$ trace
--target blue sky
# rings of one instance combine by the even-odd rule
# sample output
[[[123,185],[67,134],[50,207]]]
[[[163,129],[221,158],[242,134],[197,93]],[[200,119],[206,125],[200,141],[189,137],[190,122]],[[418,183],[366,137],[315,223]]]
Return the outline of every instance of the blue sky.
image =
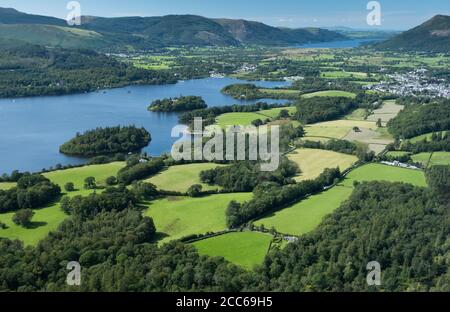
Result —
[[[318,27],[331,26],[343,26],[359,28],[369,28],[366,22],[367,11],[366,7],[369,0],[226,0],[222,1],[214,0],[79,0],[83,15],[91,15],[111,17],[124,16],[152,16],[172,14],[195,14],[210,17],[217,17],[240,18],[260,21],[274,26],[297,27],[314,26]],[[437,14],[445,14],[450,15],[450,0],[380,0],[382,11],[382,29],[408,29],[417,25]],[[68,0],[0,0],[0,7],[12,7],[24,12],[64,18],[67,14],[66,5]]]

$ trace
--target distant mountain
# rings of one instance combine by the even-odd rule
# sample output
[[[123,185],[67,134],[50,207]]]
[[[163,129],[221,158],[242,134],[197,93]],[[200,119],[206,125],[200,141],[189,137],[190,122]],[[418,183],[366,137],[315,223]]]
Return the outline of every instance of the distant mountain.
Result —
[[[262,23],[243,20],[219,19],[213,19],[192,15],[171,15],[159,17],[134,17],[106,18],[90,16],[82,16],[82,25],[78,27],[69,27],[64,20],[55,18],[23,13],[13,9],[0,8],[0,38],[8,39],[14,38],[35,44],[64,47],[107,48],[122,49],[126,48],[143,49],[168,46],[181,46],[185,45],[198,46],[237,46],[243,44],[248,44],[285,46],[298,44],[342,40],[348,39],[340,33],[317,28],[291,29],[273,27]]]
[[[114,36],[116,34],[120,36],[127,44],[135,45],[139,47],[153,46],[201,45],[218,45],[222,46],[229,45],[236,45],[240,43],[230,35],[221,25],[210,19],[203,17],[191,15],[170,15],[161,17],[134,17],[112,18],[88,17],[83,18],[81,28],[87,29]]]
[[[246,44],[277,45],[287,45],[300,44],[314,42],[319,42],[343,40],[347,39],[346,37],[334,32],[322,29],[314,28],[296,29],[280,28],[272,27],[262,23],[243,20],[221,19],[214,20],[221,25],[237,40],[241,43]]]
[[[430,20],[419,26],[403,33],[391,39],[376,45],[379,49],[404,50],[426,51],[435,52],[450,52],[450,16],[442,15],[437,15]]]
[[[0,8],[0,24],[39,24],[48,25],[67,26],[66,21],[57,18],[30,14],[23,13],[11,8]]]

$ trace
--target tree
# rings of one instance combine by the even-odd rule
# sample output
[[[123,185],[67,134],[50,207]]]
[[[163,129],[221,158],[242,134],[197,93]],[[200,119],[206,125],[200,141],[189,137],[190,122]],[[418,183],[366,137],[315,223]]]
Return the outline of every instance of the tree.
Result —
[[[15,224],[26,228],[30,226],[31,222],[32,219],[35,213],[30,209],[23,209],[16,212],[13,217],[12,220]]]
[[[84,181],[84,188],[87,189],[95,189],[97,187],[96,182],[96,181],[95,177],[87,177]]]
[[[190,186],[187,192],[188,196],[193,197],[199,197],[201,195],[202,189],[203,188],[202,185],[197,184],[195,185]]]
[[[156,186],[150,183],[142,182],[135,182],[133,185],[132,191],[133,193],[136,197],[137,198],[141,200],[150,200],[155,198],[159,193]]]
[[[278,116],[278,119],[286,119],[290,118],[290,115],[288,110],[282,109],[284,110],[281,110]]]
[[[426,171],[426,176],[428,184],[430,187],[436,194],[444,196],[450,196],[450,166],[439,165],[437,166],[433,166]]]
[[[65,184],[64,188],[66,192],[71,192],[75,191],[75,187],[73,182],[69,182]]]
[[[379,118],[376,124],[378,126],[376,127],[382,128],[382,120],[383,119]]]
[[[261,119],[257,119],[253,121],[252,120],[251,124],[256,127],[259,127],[263,125],[264,123]]]
[[[117,184],[117,182],[118,182],[116,177],[112,176],[111,176],[107,178],[105,182],[107,184],[105,185],[112,186],[113,186]]]

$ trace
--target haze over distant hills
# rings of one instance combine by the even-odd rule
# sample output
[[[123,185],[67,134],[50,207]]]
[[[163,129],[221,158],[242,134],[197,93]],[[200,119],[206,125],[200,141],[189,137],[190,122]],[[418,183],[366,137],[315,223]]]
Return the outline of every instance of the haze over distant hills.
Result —
[[[233,46],[245,44],[275,45],[282,46],[309,43],[344,40],[348,37],[333,31],[316,28],[292,29],[273,27],[262,23],[243,20],[219,19],[213,19],[192,15],[171,15],[159,17],[135,17],[107,18],[88,16],[82,17],[82,25],[78,27],[68,27],[65,20],[54,18],[23,13],[13,9],[0,8],[0,38],[7,39],[20,39],[31,43],[55,46],[70,47],[101,48],[124,46],[132,47],[136,49],[167,46],[187,45],[208,46],[206,45]]]
[[[450,16],[442,15],[437,15],[421,25],[403,33],[389,40],[378,44],[377,47],[381,49],[404,50],[430,51],[435,52],[450,52]]]

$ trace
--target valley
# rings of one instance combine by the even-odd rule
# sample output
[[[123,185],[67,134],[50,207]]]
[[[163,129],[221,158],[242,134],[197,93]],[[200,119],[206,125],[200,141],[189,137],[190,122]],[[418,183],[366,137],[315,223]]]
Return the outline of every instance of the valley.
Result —
[[[0,144],[4,147],[0,155],[0,291],[176,291],[237,292],[448,291],[448,238],[450,170],[450,53],[448,42],[449,17],[441,14],[406,32],[312,27],[287,28],[238,18],[211,18],[190,14],[138,17],[113,17],[81,16],[82,24],[71,28],[61,19],[0,8]],[[77,289],[66,283],[66,264],[74,261],[82,266],[83,284]],[[367,285],[367,262],[377,260],[383,265],[383,285]],[[193,144],[187,142],[204,130],[240,132],[221,141],[209,133]],[[267,161],[262,150],[269,147],[278,166],[272,170],[262,170]],[[193,147],[211,152],[216,158],[193,159]],[[184,158],[180,159],[173,147],[183,139]],[[226,149],[234,148],[230,159]],[[203,124],[193,126],[200,117]]]

